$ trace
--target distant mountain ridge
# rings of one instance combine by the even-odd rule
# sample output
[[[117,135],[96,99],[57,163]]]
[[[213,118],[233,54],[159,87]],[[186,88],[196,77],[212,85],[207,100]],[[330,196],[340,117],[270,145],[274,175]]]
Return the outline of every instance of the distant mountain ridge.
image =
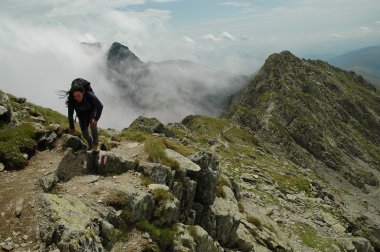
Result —
[[[351,70],[357,73],[362,75],[369,81],[374,84],[380,89],[380,45],[377,46],[373,46],[367,47],[352,51],[342,55],[333,58],[327,61],[331,64],[347,70]]]

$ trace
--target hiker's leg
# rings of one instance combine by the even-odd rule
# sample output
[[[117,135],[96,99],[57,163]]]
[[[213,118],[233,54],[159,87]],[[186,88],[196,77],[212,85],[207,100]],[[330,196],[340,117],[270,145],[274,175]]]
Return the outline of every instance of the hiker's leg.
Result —
[[[98,139],[98,132],[97,125],[91,125],[90,123],[90,126],[92,134],[93,143],[94,145],[98,145],[99,140]]]
[[[87,127],[83,127],[83,129],[81,126],[81,131],[83,136],[86,140],[88,144],[90,150],[93,146],[93,140],[89,133],[88,126]]]

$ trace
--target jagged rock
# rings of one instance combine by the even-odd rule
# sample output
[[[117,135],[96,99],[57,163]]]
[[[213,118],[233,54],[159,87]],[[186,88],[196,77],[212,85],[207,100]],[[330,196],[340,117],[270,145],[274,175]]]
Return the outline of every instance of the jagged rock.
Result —
[[[52,189],[56,184],[59,180],[59,179],[55,172],[53,172],[41,177],[40,182],[40,184],[44,192],[51,192]]]
[[[257,180],[258,180],[259,176],[255,174],[244,173],[241,175],[241,179],[245,182],[252,184],[256,184]]]
[[[24,200],[25,199],[21,198],[17,200],[15,210],[15,215],[18,219],[20,217],[22,212],[24,201]]]
[[[155,163],[141,162],[137,169],[140,172],[152,179],[155,183],[162,184],[166,185],[170,187],[173,185],[174,177],[174,171],[173,171],[167,166],[161,164]]]
[[[0,105],[0,121],[5,122],[10,122],[12,118],[12,111],[11,107],[10,107],[6,105]]]
[[[59,129],[60,129],[60,125],[56,123],[52,124],[50,124],[48,125],[48,129],[53,132],[58,133]]]
[[[211,207],[211,211],[212,215],[215,220],[215,227],[212,228],[210,233],[215,233],[215,238],[219,243],[223,245],[227,245],[227,244],[231,245],[235,242],[236,238],[236,231],[239,225],[241,216],[236,202],[220,198],[216,198],[214,203]]]
[[[356,236],[364,237],[370,241],[375,250],[380,250],[380,227],[378,219],[373,219],[363,214],[359,216],[351,216],[349,215],[347,216],[352,226],[352,234]]]
[[[85,150],[86,149],[86,145],[85,144],[79,137],[70,135],[71,134],[63,134],[62,137],[64,144],[65,147],[71,148],[75,151],[81,150]]]
[[[44,220],[39,223],[38,232],[39,238],[48,246],[54,243],[58,247],[60,251],[68,251],[72,252],[87,251],[105,251],[100,236],[100,228],[99,217],[97,213],[89,208],[80,200],[70,196],[59,197],[53,194],[42,194],[41,201],[41,205],[46,211]]]
[[[219,163],[216,156],[212,153],[201,151],[190,156],[189,159],[200,166],[201,170],[194,172],[188,171],[188,176],[193,180],[197,182],[197,185],[195,197],[195,201],[196,201],[204,205],[212,205],[216,197],[216,192],[215,187],[216,189],[219,173]]]
[[[103,219],[100,224],[100,235],[104,240],[103,244],[104,243],[105,243],[110,247],[116,242],[118,237],[120,233],[114,226],[107,221]]]
[[[187,173],[191,173],[193,174],[200,171],[201,169],[199,165],[193,162],[188,158],[177,152],[170,149],[165,149],[165,153],[168,157],[173,159],[177,161],[180,165],[180,169],[184,171],[187,175]]]
[[[177,232],[176,233],[175,239],[173,242],[174,252],[186,252],[184,251],[192,252],[190,251],[199,252],[203,252],[207,251],[214,252],[224,252],[223,248],[215,241],[209,235],[202,227],[198,226],[188,226],[180,223],[176,225]]]
[[[360,237],[349,237],[347,238],[337,238],[335,239],[339,245],[340,244],[343,247],[344,251],[348,251],[369,252],[375,252],[374,248],[372,246],[368,240],[364,238]]]
[[[336,218],[329,213],[323,211],[322,210],[321,215],[323,219],[335,232],[339,234],[340,233],[344,233],[346,230],[346,228],[341,224],[340,223]]]
[[[281,230],[279,228],[276,223],[266,216],[257,212],[251,212],[249,216],[250,220],[248,222],[246,218],[241,218],[241,224],[245,226],[250,231],[256,235],[252,236],[255,238],[256,242],[254,245],[254,251],[258,250],[259,251],[292,251],[286,236],[282,234]],[[258,245],[260,244],[265,245],[269,250],[264,247]],[[251,221],[254,220],[254,222]]]
[[[174,195],[180,202],[180,214],[179,218],[183,223],[188,224],[194,224],[195,220],[195,212],[193,211],[193,207],[196,190],[196,187],[197,183],[189,178],[188,177],[184,177],[181,181],[175,181],[171,190]]]
[[[74,152],[74,150],[72,149],[68,149],[65,154],[65,155],[61,161],[56,171],[57,178],[61,181],[67,181],[69,180],[73,177],[81,175],[85,173],[86,173],[86,155],[84,151],[78,152]]]
[[[149,184],[148,187],[150,192],[156,190],[160,189],[159,190],[169,191],[169,187],[165,185],[161,184]]]
[[[54,146],[54,142],[57,140],[58,136],[55,132],[53,132],[49,134],[51,135],[45,136],[47,135],[45,135],[40,138],[38,142],[37,147],[40,150],[50,149]]]
[[[167,191],[163,191],[167,193],[165,194],[169,194],[173,197],[169,197],[166,199],[156,199],[157,196],[153,198],[155,198],[155,204],[153,216],[154,218],[154,223],[160,226],[169,226],[178,221],[178,219],[180,208],[180,201],[169,192]],[[152,195],[155,195],[154,191]],[[156,189],[159,190],[163,190],[161,189]]]
[[[251,252],[254,247],[256,243],[256,240],[253,238],[251,233],[250,232],[243,224],[239,224],[239,225],[236,232],[236,246],[243,252]]]
[[[101,152],[93,152],[89,151],[87,154],[87,170],[95,172],[99,174],[119,174],[124,173],[130,170],[136,170],[139,164],[135,162],[135,160],[128,159],[124,159],[124,158],[118,155],[111,152],[99,151]]]
[[[0,92],[0,103],[9,103],[10,101],[9,96],[1,91]]]
[[[2,244],[1,247],[3,249],[6,251],[11,251],[13,250],[15,246],[14,246],[13,242],[9,242]]]
[[[158,119],[154,118],[149,118],[141,116],[138,117],[138,118],[133,121],[129,127],[129,128],[134,129],[146,131],[153,133],[156,133],[163,134],[168,137],[174,137],[175,133],[166,128]]]
[[[16,98],[15,101],[20,104],[22,104],[26,102],[26,98],[22,97],[18,97],[20,98]]]
[[[154,203],[152,194],[137,190],[133,187],[126,185],[121,185],[117,188],[108,189],[104,192],[105,198],[104,202],[108,205],[116,208],[122,210],[122,216],[126,222],[135,222],[143,219],[150,220],[152,216]]]

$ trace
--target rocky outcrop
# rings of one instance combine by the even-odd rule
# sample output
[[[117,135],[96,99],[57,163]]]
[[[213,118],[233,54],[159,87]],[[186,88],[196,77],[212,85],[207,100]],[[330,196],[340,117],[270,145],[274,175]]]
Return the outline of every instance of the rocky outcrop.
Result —
[[[202,252],[206,251],[215,252],[223,252],[224,250],[218,243],[214,241],[212,237],[200,226],[189,226],[181,224],[176,225],[177,233],[174,242],[174,246],[173,250],[176,252],[186,252],[184,251],[193,252]]]
[[[215,189],[217,185],[219,173],[219,163],[216,156],[208,152],[201,151],[190,156],[189,159],[195,163],[198,164],[201,169],[198,171],[188,171],[188,176],[192,179],[197,182],[197,186],[196,190],[195,201],[203,205],[212,205],[216,197],[216,191]]]
[[[173,185],[174,179],[174,171],[173,171],[167,166],[157,163],[151,163],[143,162],[141,163],[140,163],[136,169],[137,169],[137,171],[152,179],[155,183],[162,184],[166,185],[170,187]]]
[[[155,133],[162,134],[168,137],[175,137],[175,133],[166,128],[158,119],[154,118],[146,118],[148,117],[139,116],[138,118],[134,120],[128,128],[137,130],[146,131],[151,133]]]
[[[64,143],[63,146],[69,148],[73,149],[75,151],[81,150],[85,150],[86,149],[86,145],[79,137],[67,134],[63,134],[62,137]]]
[[[48,246],[54,243],[62,251],[74,252],[85,251],[105,251],[100,237],[101,229],[101,222],[99,222],[99,215],[88,207],[78,199],[67,196],[61,198],[53,194],[43,194],[41,200],[41,204],[44,208],[46,218],[39,224],[38,233],[40,239]],[[54,221],[46,221],[50,219]]]
[[[76,176],[79,176],[87,172],[86,167],[86,151],[74,152],[73,149],[69,148],[68,150],[67,148],[66,154],[62,160],[61,161],[56,171],[57,178],[61,181],[67,181]]]
[[[89,151],[87,154],[87,170],[93,172],[100,174],[119,174],[124,173],[130,170],[137,170],[139,164],[135,160],[125,159],[120,156],[115,154],[111,152],[99,151],[101,152],[93,152]]]

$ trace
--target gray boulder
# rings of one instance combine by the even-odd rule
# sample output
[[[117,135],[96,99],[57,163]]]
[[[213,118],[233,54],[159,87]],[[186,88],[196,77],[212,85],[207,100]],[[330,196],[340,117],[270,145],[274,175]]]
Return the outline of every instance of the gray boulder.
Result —
[[[72,149],[68,149],[65,154],[65,155],[61,161],[56,171],[57,178],[61,181],[67,181],[76,176],[78,176],[82,175],[86,173],[86,154],[84,151],[78,152],[74,152],[74,150]]]
[[[219,244],[218,242],[214,241],[212,237],[200,226],[188,226],[180,223],[176,225],[176,230],[177,230],[175,238],[173,242],[173,251],[176,252],[203,252],[207,251],[212,252],[223,252],[224,250]]]
[[[154,118],[149,118],[141,116],[138,117],[138,118],[133,121],[129,127],[129,128],[139,130],[146,131],[152,133],[164,134],[165,136],[170,137],[175,137],[175,133],[166,128],[158,119]]]
[[[75,151],[81,150],[85,150],[86,149],[86,145],[79,137],[68,134],[63,134],[62,137],[64,144],[63,144],[65,147],[73,149]]]
[[[40,185],[42,188],[44,192],[51,192],[51,191],[56,184],[58,181],[59,183],[59,179],[55,172],[53,172],[41,177],[40,181]]]
[[[195,174],[201,170],[200,166],[192,161],[188,158],[177,152],[170,149],[165,149],[165,153],[168,157],[173,159],[177,161],[180,165],[180,169],[186,174],[190,173],[191,174]]]
[[[95,152],[87,151],[87,170],[95,172],[99,174],[119,174],[124,173],[130,170],[136,170],[138,166],[138,163],[131,159],[125,159],[122,157],[111,152],[99,151],[101,152]]]
[[[175,196],[180,202],[180,215],[179,217],[180,221],[186,224],[194,224],[195,222],[195,212],[193,209],[194,201],[196,190],[197,183],[189,178],[185,176],[182,180],[174,182],[174,184],[172,188],[172,192]]]
[[[10,106],[4,105],[0,105],[0,121],[4,122],[8,122],[7,123],[11,121],[12,117],[12,110]]]
[[[133,223],[140,220],[149,220],[152,218],[154,206],[154,202],[152,194],[146,192],[140,191],[128,185],[121,185],[117,188],[112,188],[104,192],[104,203],[117,209],[123,210],[121,216],[126,223]]]
[[[44,150],[53,148],[54,146],[55,141],[58,139],[58,135],[54,132],[49,133],[51,134],[46,134],[41,137],[38,141],[37,148],[40,150]]]
[[[10,101],[9,96],[1,91],[0,92],[0,103],[9,103]]]
[[[54,194],[42,194],[41,201],[41,205],[45,211],[44,218],[39,224],[37,233],[40,239],[48,246],[52,244],[56,245],[60,251],[68,252],[91,251],[105,251],[100,236],[100,228],[99,217],[97,213],[86,206],[83,202],[76,198],[69,196],[59,197]]]

